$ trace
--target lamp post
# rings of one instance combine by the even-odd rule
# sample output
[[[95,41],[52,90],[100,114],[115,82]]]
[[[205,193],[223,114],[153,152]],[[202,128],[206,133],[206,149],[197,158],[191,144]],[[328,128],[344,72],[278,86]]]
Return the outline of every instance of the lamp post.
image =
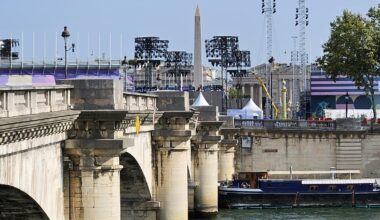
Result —
[[[71,50],[73,51],[71,52],[74,52],[75,44],[71,44],[73,45],[69,48],[67,48],[67,41],[70,36],[70,34],[67,28],[67,26],[64,26],[64,29],[61,35],[64,39],[64,44],[65,60],[65,79],[67,79],[67,52]]]
[[[348,117],[348,103],[349,97],[348,92],[346,92],[345,99],[345,115],[347,119]]]
[[[267,83],[268,83],[269,90],[270,92],[271,100],[267,98],[266,101],[267,105],[267,109],[271,111],[266,112],[269,114],[266,116],[270,115],[270,118],[273,119],[273,109],[272,104],[273,100],[272,87],[272,81],[274,61],[275,61],[274,57],[272,55],[268,61],[269,65],[269,69],[270,75],[269,79]]]
[[[123,91],[126,92],[127,90],[127,67],[128,63],[127,58],[125,55],[124,58],[121,62],[121,66],[124,74],[124,83],[123,88],[124,86]]]

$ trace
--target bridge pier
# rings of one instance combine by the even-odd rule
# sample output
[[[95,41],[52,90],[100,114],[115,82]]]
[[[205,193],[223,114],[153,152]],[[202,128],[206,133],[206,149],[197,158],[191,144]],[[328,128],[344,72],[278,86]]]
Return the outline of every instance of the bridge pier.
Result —
[[[238,141],[232,138],[232,139],[229,138],[224,135],[224,139],[220,142],[219,146],[218,157],[218,182],[221,181],[228,181],[232,180],[232,176],[235,172],[235,154],[236,148],[238,144]]]
[[[218,190],[217,186],[218,180],[218,144],[222,138],[219,134],[219,129],[223,122],[217,121],[218,112],[216,106],[193,106],[199,114],[196,126],[196,133],[192,138],[192,171],[195,183],[194,194],[194,204],[190,212],[191,216],[199,217],[215,216],[218,212]]]
[[[119,140],[81,140],[67,140],[65,145],[64,152],[70,159],[70,165],[65,177],[67,185],[65,187],[65,202],[66,210],[70,213],[66,213],[66,218],[69,219],[120,219],[120,171],[123,167],[119,165],[119,154],[123,147],[123,141]]]
[[[218,212],[218,191],[217,187],[218,177],[218,144],[220,140],[220,136],[218,134],[218,128],[221,126],[222,122],[215,121],[199,122],[197,129],[197,135],[192,138],[194,146],[192,153],[194,182],[197,182],[194,193],[194,209],[190,214],[198,217],[215,216]]]
[[[232,177],[235,172],[235,152],[238,145],[238,140],[234,137],[239,134],[239,129],[234,128],[234,121],[233,117],[229,116],[219,116],[219,120],[225,122],[219,130],[219,133],[224,137],[219,144],[218,159],[218,182],[224,181],[228,181],[232,180]]]
[[[159,220],[174,219],[188,219],[188,199],[187,156],[190,149],[190,142],[191,132],[189,129],[189,119],[193,116],[193,112],[187,111],[178,111],[176,112],[164,112],[157,125],[158,129],[153,132],[153,140],[156,148],[155,165],[155,178],[157,193],[157,200],[159,200],[161,204],[161,208],[159,212]]]

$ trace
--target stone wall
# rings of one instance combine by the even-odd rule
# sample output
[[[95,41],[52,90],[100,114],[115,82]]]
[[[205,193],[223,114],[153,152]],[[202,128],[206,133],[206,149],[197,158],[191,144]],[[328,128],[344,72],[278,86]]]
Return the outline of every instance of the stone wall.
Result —
[[[37,138],[25,140],[19,142],[0,145],[0,184],[10,185],[19,189],[26,193],[38,203],[50,219],[64,220],[64,211],[62,175],[62,156],[61,143],[66,137],[66,133],[59,133]],[[24,211],[27,212],[28,207],[23,207]]]
[[[363,176],[368,177],[374,177],[379,178],[380,176],[380,134],[377,134],[373,135],[367,135],[365,139],[363,139],[362,144],[362,168]]]
[[[219,113],[218,112],[218,108],[215,106],[197,106],[192,108],[196,109],[195,110],[199,112],[198,117],[198,121],[218,121],[218,117]]]
[[[0,88],[0,117],[12,117],[16,116],[33,114],[51,112],[66,110],[69,108],[70,102],[70,98],[69,100],[71,86],[63,85],[58,86],[34,87],[29,86],[9,87],[4,87]]]
[[[222,101],[222,91],[203,91],[202,93],[209,105],[213,106],[217,106],[219,111],[221,111]],[[197,97],[198,97],[199,93],[198,91],[191,91],[193,92],[189,92],[189,98],[190,104],[191,106]]]
[[[73,109],[77,110],[81,110],[86,109],[86,110],[107,109],[123,109],[123,83],[121,80],[105,79],[70,79],[66,80],[61,80],[57,81],[57,84],[62,84],[71,85],[75,87],[71,92],[71,102]]]
[[[157,109],[160,111],[189,111],[190,106],[189,105],[189,94],[188,92],[174,91],[156,91],[151,93],[154,94],[158,96],[156,104],[157,104]]]
[[[152,111],[156,110],[156,100],[157,96],[156,95],[126,92],[123,95],[123,109],[130,111]]]
[[[339,170],[360,170],[360,174],[355,177],[372,178],[378,178],[380,174],[378,167],[380,166],[380,134],[367,134],[362,132],[348,131],[341,132],[337,131],[333,131],[328,134],[323,132],[311,134],[312,133],[297,131],[274,131],[267,133],[256,132],[252,130],[249,136],[253,137],[250,146],[245,148],[240,144],[235,153],[235,164],[236,172],[265,171],[288,171],[292,165],[293,171],[327,171],[334,167]]]
[[[265,171],[269,170],[278,171],[282,171],[289,170],[291,165],[293,170],[328,170],[332,167],[336,167],[336,160],[335,156],[336,146],[336,139],[331,136],[325,136],[322,138],[314,136],[304,137],[306,136],[293,136],[289,137],[281,135],[279,137],[272,134],[268,134],[264,135],[252,135],[252,141],[251,148],[239,148],[236,152],[236,168],[238,172],[243,171]]]

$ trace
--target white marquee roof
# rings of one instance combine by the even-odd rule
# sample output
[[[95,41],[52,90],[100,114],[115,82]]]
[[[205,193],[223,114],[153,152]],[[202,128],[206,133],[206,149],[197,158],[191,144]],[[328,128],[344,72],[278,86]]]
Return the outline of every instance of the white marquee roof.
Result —
[[[244,110],[249,110],[258,111],[262,111],[262,109],[261,109],[254,103],[252,99],[250,99],[246,105],[241,109]]]
[[[201,91],[198,96],[192,105],[192,107],[206,106],[210,106],[204,97]]]

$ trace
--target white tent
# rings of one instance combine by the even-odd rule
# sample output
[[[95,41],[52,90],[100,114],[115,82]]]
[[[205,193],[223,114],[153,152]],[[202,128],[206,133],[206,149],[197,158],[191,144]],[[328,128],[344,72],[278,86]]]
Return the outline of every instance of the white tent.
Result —
[[[201,91],[198,96],[192,105],[192,107],[206,106],[210,106],[204,97]]]
[[[249,118],[257,117],[258,119],[262,119],[263,117],[263,113],[262,109],[261,109],[254,103],[252,99],[250,99],[246,105],[242,108],[242,111],[244,111],[246,116]]]
[[[241,109],[244,110],[251,110],[255,112],[261,112],[262,115],[263,111],[254,103],[252,99],[250,99],[246,105]]]
[[[246,105],[241,109],[228,109],[227,111],[227,115],[232,116],[236,118],[249,119],[257,118],[258,119],[262,119],[263,117],[263,111],[254,103],[252,99],[250,99]]]

